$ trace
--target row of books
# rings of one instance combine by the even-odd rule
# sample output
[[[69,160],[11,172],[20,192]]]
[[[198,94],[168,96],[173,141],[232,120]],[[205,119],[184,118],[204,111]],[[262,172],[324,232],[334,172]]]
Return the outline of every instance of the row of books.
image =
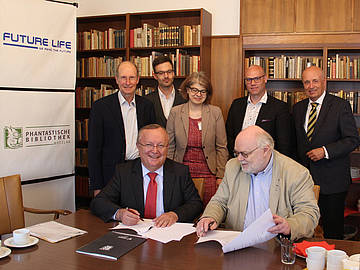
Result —
[[[150,24],[146,23],[143,24],[142,27],[135,28],[130,30],[130,48],[139,47],[151,47],[174,46],[185,46],[200,45],[201,37],[201,25],[191,25],[173,26],[169,26],[163,23],[159,22],[159,25],[156,27]]]
[[[288,56],[282,55],[278,57],[276,56],[263,57],[261,56],[253,56],[245,58],[245,68],[246,68],[252,65],[258,65],[262,66],[265,72],[268,76],[268,78],[283,79],[301,79],[302,71],[307,67],[314,65],[322,68],[323,64],[322,61],[322,57],[293,56]]]
[[[76,148],[75,151],[75,165],[78,167],[88,167],[88,149],[86,148]]]
[[[335,54],[337,55],[333,57],[328,57],[327,68],[327,77],[333,79],[360,79],[360,57],[354,58],[349,57],[351,56],[340,56],[339,54]]]
[[[136,89],[136,94],[140,96],[144,96],[150,93],[155,91],[155,88],[154,87],[141,85],[140,87]]]
[[[200,56],[196,55],[190,55],[184,50],[176,49],[175,53],[164,53],[169,56],[173,63],[174,69],[174,76],[186,76],[194,72],[200,71]],[[140,76],[152,76],[153,71],[152,62],[160,53],[154,52],[148,56],[143,57],[139,56],[130,56],[130,60],[137,66]]]
[[[103,50],[108,49],[125,48],[126,30],[120,29],[109,28],[108,30],[102,31],[94,29],[87,31],[77,33],[77,49],[80,50],[98,50],[96,49]]]
[[[289,104],[291,107],[298,102],[306,98],[308,98],[307,97],[304,91],[289,91],[291,92],[284,90],[270,90],[272,91],[268,91],[268,94],[272,96]],[[360,92],[356,91],[346,90],[340,90],[338,91],[329,91],[329,93],[344,99],[348,101],[354,114],[359,114],[360,112]]]
[[[75,134],[75,139],[78,141],[88,141],[88,127],[89,119],[85,119],[81,120],[75,120],[75,130],[76,130]]]
[[[89,179],[88,177],[80,176],[76,176],[75,179],[75,188],[76,196],[84,197],[88,197],[90,195],[89,190]]]
[[[98,88],[86,86],[87,87],[77,87],[75,93],[75,104],[76,108],[91,108],[92,103],[96,101],[98,99],[111,94],[117,91],[117,90],[112,87],[111,85],[101,84],[100,89]]]
[[[123,60],[123,57],[117,57],[105,56],[103,57],[97,57],[81,58],[77,60],[77,64],[76,75],[78,78],[95,77],[114,77],[118,66]]]

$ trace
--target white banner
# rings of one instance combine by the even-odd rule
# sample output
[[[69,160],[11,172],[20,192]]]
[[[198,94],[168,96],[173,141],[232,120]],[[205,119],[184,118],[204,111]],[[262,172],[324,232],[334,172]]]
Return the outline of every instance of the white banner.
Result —
[[[0,0],[0,75],[0,87],[40,88],[45,89],[75,89],[76,47],[76,8],[71,5],[57,3],[40,0]]]
[[[24,91],[0,91],[0,161],[1,159],[0,172],[1,176],[16,174],[20,173],[23,181],[25,180],[43,178],[59,175],[64,175],[74,173],[74,150],[75,146],[74,123],[74,92],[56,93]]]

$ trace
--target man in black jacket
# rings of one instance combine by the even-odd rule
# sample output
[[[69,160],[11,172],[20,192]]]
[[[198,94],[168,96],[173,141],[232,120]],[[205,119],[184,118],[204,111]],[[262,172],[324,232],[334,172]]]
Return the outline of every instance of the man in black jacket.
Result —
[[[93,213],[101,218],[105,221],[118,220],[127,225],[136,225],[141,217],[149,218],[153,218],[156,226],[162,227],[169,226],[176,222],[192,222],[199,216],[203,209],[203,205],[196,189],[190,175],[188,167],[182,164],[178,163],[166,158],[169,140],[166,130],[158,124],[153,124],[144,127],[139,131],[139,135],[137,141],[137,145],[139,149],[140,158],[134,160],[126,163],[117,165],[114,176],[108,184],[93,200],[91,204],[91,209]]]
[[[262,67],[257,65],[252,65],[245,72],[245,82],[246,88],[249,94],[245,97],[235,99],[230,107],[226,123],[227,140],[228,144],[227,145],[230,156],[233,156],[235,138],[236,138],[240,131],[249,126],[256,125],[260,127],[270,134],[274,140],[275,144],[275,149],[284,154],[292,158],[293,147],[291,131],[291,119],[288,107],[286,103],[268,95],[265,86],[267,81],[267,77]]]

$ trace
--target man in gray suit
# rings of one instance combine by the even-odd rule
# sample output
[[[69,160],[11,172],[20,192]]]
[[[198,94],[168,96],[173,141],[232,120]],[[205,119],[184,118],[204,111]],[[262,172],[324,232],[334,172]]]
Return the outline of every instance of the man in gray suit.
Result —
[[[154,104],[156,119],[157,123],[163,127],[166,127],[167,119],[169,115],[171,108],[174,106],[185,103],[186,101],[179,92],[179,91],[175,89],[173,82],[174,82],[175,73],[171,59],[168,56],[163,55],[156,57],[153,63],[153,77],[157,80],[158,84],[158,88],[153,92],[145,96],[148,99]]]
[[[219,224],[224,222],[227,229],[243,231],[270,207],[275,225],[267,231],[276,234],[282,234],[294,240],[299,238],[312,236],[319,219],[319,211],[313,190],[313,182],[309,171],[303,166],[274,149],[274,142],[271,136],[261,128],[255,125],[247,128],[240,132],[236,139],[234,152],[237,158],[230,159],[226,166],[224,178],[217,191],[208,204],[197,226],[197,234],[202,237],[208,230],[210,224],[210,230],[216,229]]]

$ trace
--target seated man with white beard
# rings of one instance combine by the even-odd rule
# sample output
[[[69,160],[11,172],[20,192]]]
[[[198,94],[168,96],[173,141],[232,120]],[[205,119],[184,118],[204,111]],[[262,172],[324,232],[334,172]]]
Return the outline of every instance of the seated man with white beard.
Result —
[[[275,225],[267,231],[276,234],[283,234],[292,240],[312,236],[320,216],[319,211],[313,190],[313,180],[308,170],[297,162],[274,150],[274,142],[271,136],[258,126],[250,126],[239,133],[235,141],[234,152],[235,158],[229,160],[226,166],[224,178],[217,191],[208,204],[197,225],[197,236],[204,236],[208,230],[215,230],[223,221],[226,229],[243,231],[270,207]]]

